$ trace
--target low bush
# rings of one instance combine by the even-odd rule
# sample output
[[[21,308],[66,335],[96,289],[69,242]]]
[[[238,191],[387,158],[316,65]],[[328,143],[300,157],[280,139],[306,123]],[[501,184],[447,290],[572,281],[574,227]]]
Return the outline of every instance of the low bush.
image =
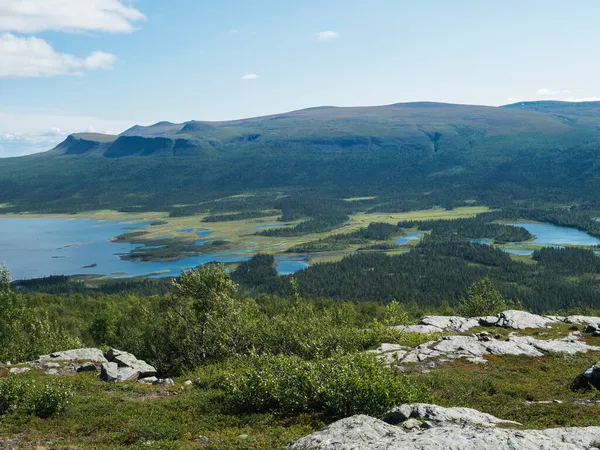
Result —
[[[12,376],[7,379],[0,382],[0,415],[18,411],[33,414],[41,418],[48,418],[65,410],[73,394],[71,388],[60,382],[56,382],[39,384],[35,381],[28,378],[17,378]]]
[[[338,418],[356,414],[380,415],[392,407],[403,403],[427,400],[428,396],[425,389],[410,382],[406,377],[389,367],[372,355],[364,354],[338,356],[323,360],[304,360],[294,356],[261,356],[240,360],[237,368],[225,375],[220,385],[225,393],[229,407],[238,412],[267,412],[289,415],[305,412],[321,412],[331,418]]]

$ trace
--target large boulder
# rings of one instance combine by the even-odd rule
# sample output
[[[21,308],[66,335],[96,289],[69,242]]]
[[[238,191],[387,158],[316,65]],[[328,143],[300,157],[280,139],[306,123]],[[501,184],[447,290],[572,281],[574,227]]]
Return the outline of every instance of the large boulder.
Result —
[[[102,364],[101,369],[100,375],[100,379],[107,382],[116,382],[133,381],[139,379],[139,372],[129,367],[119,367],[116,362],[107,362]]]
[[[409,426],[403,427],[395,426],[369,416],[359,415],[343,419],[330,425],[322,430],[300,439],[288,446],[295,450],[487,450],[570,450],[595,448],[600,435],[600,427],[574,428],[559,428],[544,430],[519,430],[495,427],[499,424],[512,425],[516,424],[467,408],[440,408],[435,405],[416,404],[400,406],[387,414],[395,423],[405,417],[411,422]],[[420,427],[415,421],[417,417],[424,421]]]
[[[600,361],[593,365],[588,368],[581,376],[590,384],[596,388],[600,390]]]
[[[129,368],[138,373],[141,378],[156,376],[157,371],[154,367],[142,360],[138,360],[133,354],[115,349],[111,349],[105,354],[108,361],[116,363],[121,368]]]
[[[465,318],[457,316],[425,316],[419,321],[423,325],[427,325],[436,327],[445,330],[460,332],[465,332],[480,325],[480,318]]]
[[[530,337],[511,336],[504,340],[494,339],[488,332],[470,336],[445,336],[437,340],[422,344],[407,352],[403,350],[405,356],[398,355],[398,364],[421,362],[435,358],[450,360],[465,358],[471,362],[486,363],[485,355],[505,356],[510,355],[532,357],[541,357],[546,352],[551,352],[571,354],[584,353],[591,351],[600,351],[600,347],[592,346],[573,338],[546,340],[540,340]]]
[[[518,329],[520,330],[530,328],[545,328],[549,326],[549,324],[554,322],[551,318],[529,313],[524,311],[516,310],[507,310],[499,314],[498,317],[497,325],[505,328]]]
[[[101,350],[96,348],[79,348],[81,349],[76,349],[52,353],[53,354],[40,356],[37,362],[44,363],[51,361],[65,361],[69,362],[76,361],[85,361],[101,363],[108,362]]]
[[[517,422],[500,419],[494,416],[471,408],[459,407],[447,408],[432,404],[416,403],[414,404],[405,404],[392,409],[385,414],[384,421],[393,425],[399,424],[411,418],[416,418],[428,421],[430,425],[434,424],[438,426],[446,424],[467,425],[474,425],[486,427],[493,427],[499,424],[508,425],[521,425]]]

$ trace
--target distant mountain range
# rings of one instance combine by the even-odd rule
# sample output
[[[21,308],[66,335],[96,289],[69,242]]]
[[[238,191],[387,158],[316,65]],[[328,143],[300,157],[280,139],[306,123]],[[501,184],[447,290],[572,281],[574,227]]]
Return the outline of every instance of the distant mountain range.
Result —
[[[146,208],[164,208],[174,204],[195,203],[224,195],[250,191],[311,189],[341,196],[352,193],[386,196],[391,188],[417,195],[440,192],[463,201],[478,197],[506,199],[538,198],[542,195],[563,195],[564,201],[587,197],[597,179],[600,142],[600,102],[574,103],[545,101],[520,103],[499,107],[460,105],[424,102],[371,107],[320,107],[256,118],[219,122],[192,121],[179,124],[160,122],[151,126],[135,126],[117,136],[85,133],[72,135],[52,150],[33,156],[0,160],[0,200],[6,210],[75,210],[130,206]]]
[[[318,146],[324,149],[373,148],[388,146],[401,146],[408,143],[430,147],[434,150],[444,142],[464,138],[468,139],[524,133],[561,133],[578,126],[597,126],[600,122],[600,103],[530,102],[498,107],[459,105],[421,102],[372,107],[320,107],[269,116],[234,121],[216,122],[191,121],[179,124],[162,122],[149,126],[135,126],[118,135],[106,135],[85,133],[71,135],[51,152],[68,155],[99,154],[108,157],[143,156],[179,156],[202,155],[230,147],[287,145]]]

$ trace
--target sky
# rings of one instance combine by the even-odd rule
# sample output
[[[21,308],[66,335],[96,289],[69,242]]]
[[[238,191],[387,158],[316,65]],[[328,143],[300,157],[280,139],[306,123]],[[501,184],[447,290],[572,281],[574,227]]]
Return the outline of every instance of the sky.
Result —
[[[0,0],[0,157],[17,156],[50,149],[72,132],[92,131],[117,134],[135,124],[148,125],[159,121],[224,120],[249,117],[325,105],[345,106],[376,105],[423,100],[468,104],[499,105],[528,100],[600,100],[600,61],[598,57],[600,2],[596,0],[511,0],[493,1],[469,0]]]

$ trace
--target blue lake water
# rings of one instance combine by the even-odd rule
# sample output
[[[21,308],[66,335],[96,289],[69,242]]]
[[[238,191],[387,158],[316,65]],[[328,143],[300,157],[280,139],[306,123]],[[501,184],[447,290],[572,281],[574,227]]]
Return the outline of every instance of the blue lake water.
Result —
[[[509,248],[511,249],[503,249],[504,252],[513,254],[518,255],[525,256],[529,256],[533,254],[535,250],[517,249]]]
[[[582,231],[572,228],[562,227],[549,224],[527,223],[514,223],[509,225],[522,227],[528,230],[535,238],[534,243],[541,246],[553,246],[570,245],[591,246],[600,244],[600,239],[594,237]]]
[[[424,235],[423,233],[416,233],[414,234],[406,235],[399,238],[394,242],[401,245],[403,245],[407,244],[412,241],[420,240]]]
[[[6,263],[14,279],[36,278],[54,275],[93,274],[109,275],[116,277],[125,277],[151,275],[158,276],[175,276],[183,269],[214,261],[225,263],[249,260],[252,250],[221,252],[190,257],[175,261],[161,262],[129,261],[120,259],[120,255],[128,254],[131,250],[145,246],[120,242],[109,242],[110,238],[135,230],[148,223],[131,224],[123,221],[101,221],[85,219],[23,218],[1,218],[0,223],[0,264]],[[294,260],[292,265],[286,264],[288,260],[284,259],[280,262],[282,273],[286,273],[304,268]],[[207,236],[211,232],[206,229],[199,229],[199,235]]]
[[[284,275],[288,275],[293,274],[301,270],[308,268],[309,264],[304,261],[292,259],[275,258],[277,259],[277,265],[276,267],[279,274]]]

